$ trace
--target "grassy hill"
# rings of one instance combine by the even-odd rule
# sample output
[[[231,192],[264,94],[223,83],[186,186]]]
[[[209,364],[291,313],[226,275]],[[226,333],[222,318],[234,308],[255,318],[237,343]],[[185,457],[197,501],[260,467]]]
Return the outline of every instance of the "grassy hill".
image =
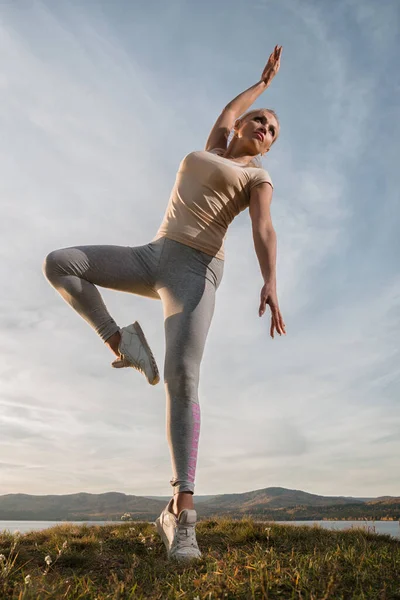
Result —
[[[380,535],[357,529],[341,532],[315,528],[280,525],[272,523],[256,523],[251,519],[232,520],[225,518],[201,520],[197,526],[197,538],[203,557],[192,566],[167,562],[165,549],[152,524],[136,522],[102,526],[64,524],[42,531],[17,536],[7,533],[0,534],[0,599],[5,600],[42,600],[46,599],[87,600],[176,600],[180,599],[197,600],[301,599],[330,600],[400,600],[400,542],[387,535]]]

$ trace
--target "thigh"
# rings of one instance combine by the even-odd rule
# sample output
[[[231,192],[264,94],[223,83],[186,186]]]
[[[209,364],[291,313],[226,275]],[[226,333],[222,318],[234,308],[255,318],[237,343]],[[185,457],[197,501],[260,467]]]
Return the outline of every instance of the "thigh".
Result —
[[[185,288],[180,289],[181,293],[175,289],[164,287],[158,290],[163,303],[166,349],[164,371],[164,376],[167,383],[172,377],[187,378],[195,382],[198,380],[200,367],[208,333],[214,312],[215,304],[215,286],[204,278],[201,282],[188,278]]]
[[[75,275],[93,284],[110,289],[138,294],[155,298],[160,298],[155,288],[157,269],[159,258],[160,244],[151,243],[146,245],[133,247],[110,245],[96,245],[78,246],[55,251],[58,266],[66,274]]]
[[[197,376],[202,358],[207,336],[214,312],[216,291],[221,283],[224,266],[223,261],[175,241],[167,239],[165,245],[160,266],[158,285],[158,291],[163,303],[165,323],[166,350],[165,365],[165,376],[173,374],[178,375],[183,372]]]

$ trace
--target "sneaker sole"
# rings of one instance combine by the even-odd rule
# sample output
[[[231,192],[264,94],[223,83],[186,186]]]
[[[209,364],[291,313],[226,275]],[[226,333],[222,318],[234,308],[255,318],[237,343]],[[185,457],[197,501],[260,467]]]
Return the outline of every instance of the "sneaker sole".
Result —
[[[137,321],[133,325],[134,328],[139,337],[142,344],[150,357],[153,370],[154,373],[153,378],[149,383],[152,385],[156,385],[160,380],[159,372],[156,361],[148,343],[146,339],[143,331],[141,327]]]

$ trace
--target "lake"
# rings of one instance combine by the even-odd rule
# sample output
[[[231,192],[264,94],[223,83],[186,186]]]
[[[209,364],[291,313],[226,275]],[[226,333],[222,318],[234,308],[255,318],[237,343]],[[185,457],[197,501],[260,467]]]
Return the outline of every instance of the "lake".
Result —
[[[400,540],[400,521],[279,521],[281,522],[275,521],[280,524],[303,525],[312,526],[317,525],[325,529],[334,530],[342,530],[354,528],[362,528],[369,531],[381,534],[388,534]]]
[[[317,525],[323,528],[331,530],[343,530],[358,527],[363,528],[372,532],[383,534],[388,534],[395,538],[400,539],[400,523],[397,521],[275,521],[279,524],[302,525],[312,526]],[[8,530],[13,533],[18,530],[21,534],[31,531],[35,531],[47,529],[59,524],[67,523],[81,525],[85,523],[88,525],[118,525],[127,521],[12,521],[0,520],[0,531]],[[136,522],[132,521],[133,525]]]

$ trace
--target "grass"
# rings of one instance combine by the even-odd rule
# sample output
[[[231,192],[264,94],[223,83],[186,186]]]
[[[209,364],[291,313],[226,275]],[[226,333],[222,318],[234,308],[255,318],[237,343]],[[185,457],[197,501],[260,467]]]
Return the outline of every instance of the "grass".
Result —
[[[345,531],[330,531],[317,527],[255,523],[250,517],[237,521],[220,517],[199,521],[196,528],[198,542],[204,557],[196,563],[189,565],[167,562],[165,548],[152,524],[141,522],[127,522],[116,525],[95,526],[64,524],[40,531],[23,534],[0,533],[0,600],[12,599],[135,600],[171,599],[210,600],[272,599],[337,600],[389,600],[400,599],[400,541],[389,536],[356,529]]]

